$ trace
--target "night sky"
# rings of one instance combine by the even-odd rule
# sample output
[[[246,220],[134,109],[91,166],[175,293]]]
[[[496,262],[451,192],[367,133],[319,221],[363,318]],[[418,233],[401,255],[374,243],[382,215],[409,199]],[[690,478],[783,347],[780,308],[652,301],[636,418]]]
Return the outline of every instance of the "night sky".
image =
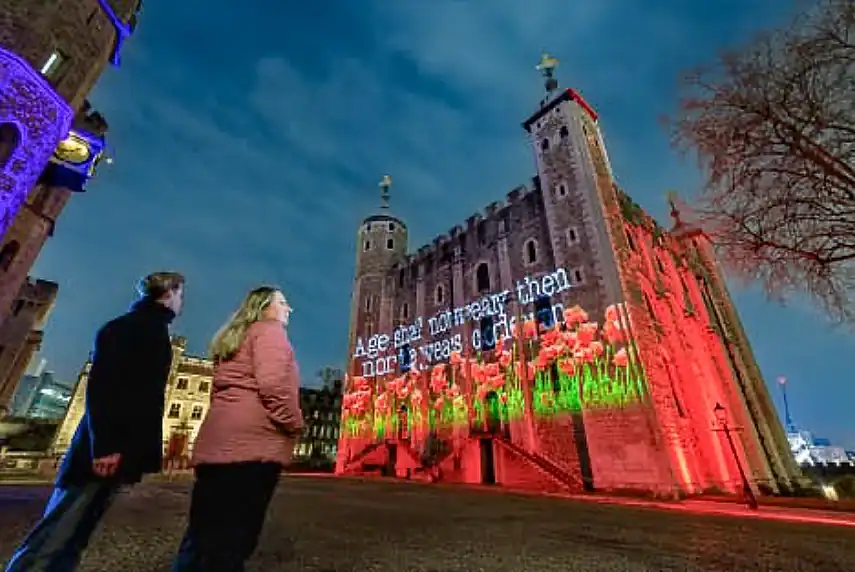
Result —
[[[103,166],[86,194],[73,198],[33,273],[62,285],[42,354],[61,379],[72,380],[85,360],[97,326],[127,308],[136,278],[152,270],[178,269],[188,276],[186,308],[174,327],[198,354],[248,289],[262,283],[281,284],[295,308],[290,331],[307,385],[321,365],[344,365],[357,224],[379,204],[377,182],[384,172],[394,176],[392,209],[409,224],[411,250],[445,232],[534,175],[533,157],[521,125],[541,98],[541,81],[534,68],[544,48],[562,61],[557,76],[564,86],[578,89],[598,113],[618,183],[655,217],[666,221],[665,191],[673,189],[688,197],[698,188],[699,172],[671,150],[658,118],[676,108],[675,81],[683,70],[711,60],[719,48],[746,40],[757,28],[781,23],[787,15],[780,0],[697,2],[661,0],[651,9],[633,0],[543,1],[342,0],[319,3],[259,0],[146,2],[135,36],[126,45],[121,69],[108,69],[91,98],[110,123],[109,141],[116,162]],[[855,427],[850,421],[855,385],[846,355],[855,355],[855,338],[833,329],[806,304],[794,301],[788,309],[767,301],[760,293],[733,285],[733,292],[763,372],[773,386],[779,374],[790,378],[790,404],[796,422],[842,444],[855,447]]]

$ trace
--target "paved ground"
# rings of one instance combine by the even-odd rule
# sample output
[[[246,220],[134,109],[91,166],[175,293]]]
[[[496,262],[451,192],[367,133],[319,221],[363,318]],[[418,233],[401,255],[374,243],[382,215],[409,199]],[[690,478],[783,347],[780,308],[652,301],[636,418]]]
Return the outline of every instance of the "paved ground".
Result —
[[[247,571],[386,572],[544,572],[599,571],[840,572],[855,570],[855,527],[739,519],[734,517],[575,501],[406,484],[292,477],[284,480],[277,494],[261,544]],[[186,484],[145,484],[124,495],[111,512],[90,549],[81,571],[166,572],[182,530],[187,501]],[[18,540],[39,514],[47,491],[42,487],[0,486],[0,562],[8,558]]]

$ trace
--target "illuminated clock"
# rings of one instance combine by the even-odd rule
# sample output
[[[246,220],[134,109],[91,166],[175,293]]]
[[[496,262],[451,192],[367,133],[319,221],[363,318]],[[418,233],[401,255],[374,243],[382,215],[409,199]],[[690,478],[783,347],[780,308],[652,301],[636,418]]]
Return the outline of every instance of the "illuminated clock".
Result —
[[[59,143],[55,152],[57,158],[68,163],[77,164],[85,163],[91,156],[91,151],[89,145],[82,139],[71,133],[69,137]]]

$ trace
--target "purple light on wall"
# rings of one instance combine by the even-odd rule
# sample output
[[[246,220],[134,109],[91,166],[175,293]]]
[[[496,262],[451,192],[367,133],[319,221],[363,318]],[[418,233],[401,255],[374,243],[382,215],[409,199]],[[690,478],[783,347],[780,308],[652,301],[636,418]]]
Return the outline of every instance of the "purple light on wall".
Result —
[[[99,0],[100,5],[115,29],[117,36],[113,52],[110,59],[111,64],[118,67],[120,64],[120,51],[125,39],[131,36],[133,31],[130,25],[125,24],[118,16],[108,0]]]
[[[38,179],[59,143],[68,134],[73,118],[73,111],[61,96],[46,82],[44,78],[25,61],[17,55],[0,47],[0,124],[11,124],[18,130],[19,140],[5,164],[0,167],[0,237],[4,236],[24,200]]]

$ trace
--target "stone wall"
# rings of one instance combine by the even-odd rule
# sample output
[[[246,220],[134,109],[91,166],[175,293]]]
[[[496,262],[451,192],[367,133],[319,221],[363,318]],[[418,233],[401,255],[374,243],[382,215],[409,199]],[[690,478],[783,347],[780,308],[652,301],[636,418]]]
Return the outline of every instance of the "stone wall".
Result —
[[[600,490],[625,489],[650,490],[672,490],[671,479],[663,463],[664,452],[660,449],[655,431],[651,427],[645,405],[615,409],[602,409],[588,410],[584,412],[584,423],[595,489]]]

